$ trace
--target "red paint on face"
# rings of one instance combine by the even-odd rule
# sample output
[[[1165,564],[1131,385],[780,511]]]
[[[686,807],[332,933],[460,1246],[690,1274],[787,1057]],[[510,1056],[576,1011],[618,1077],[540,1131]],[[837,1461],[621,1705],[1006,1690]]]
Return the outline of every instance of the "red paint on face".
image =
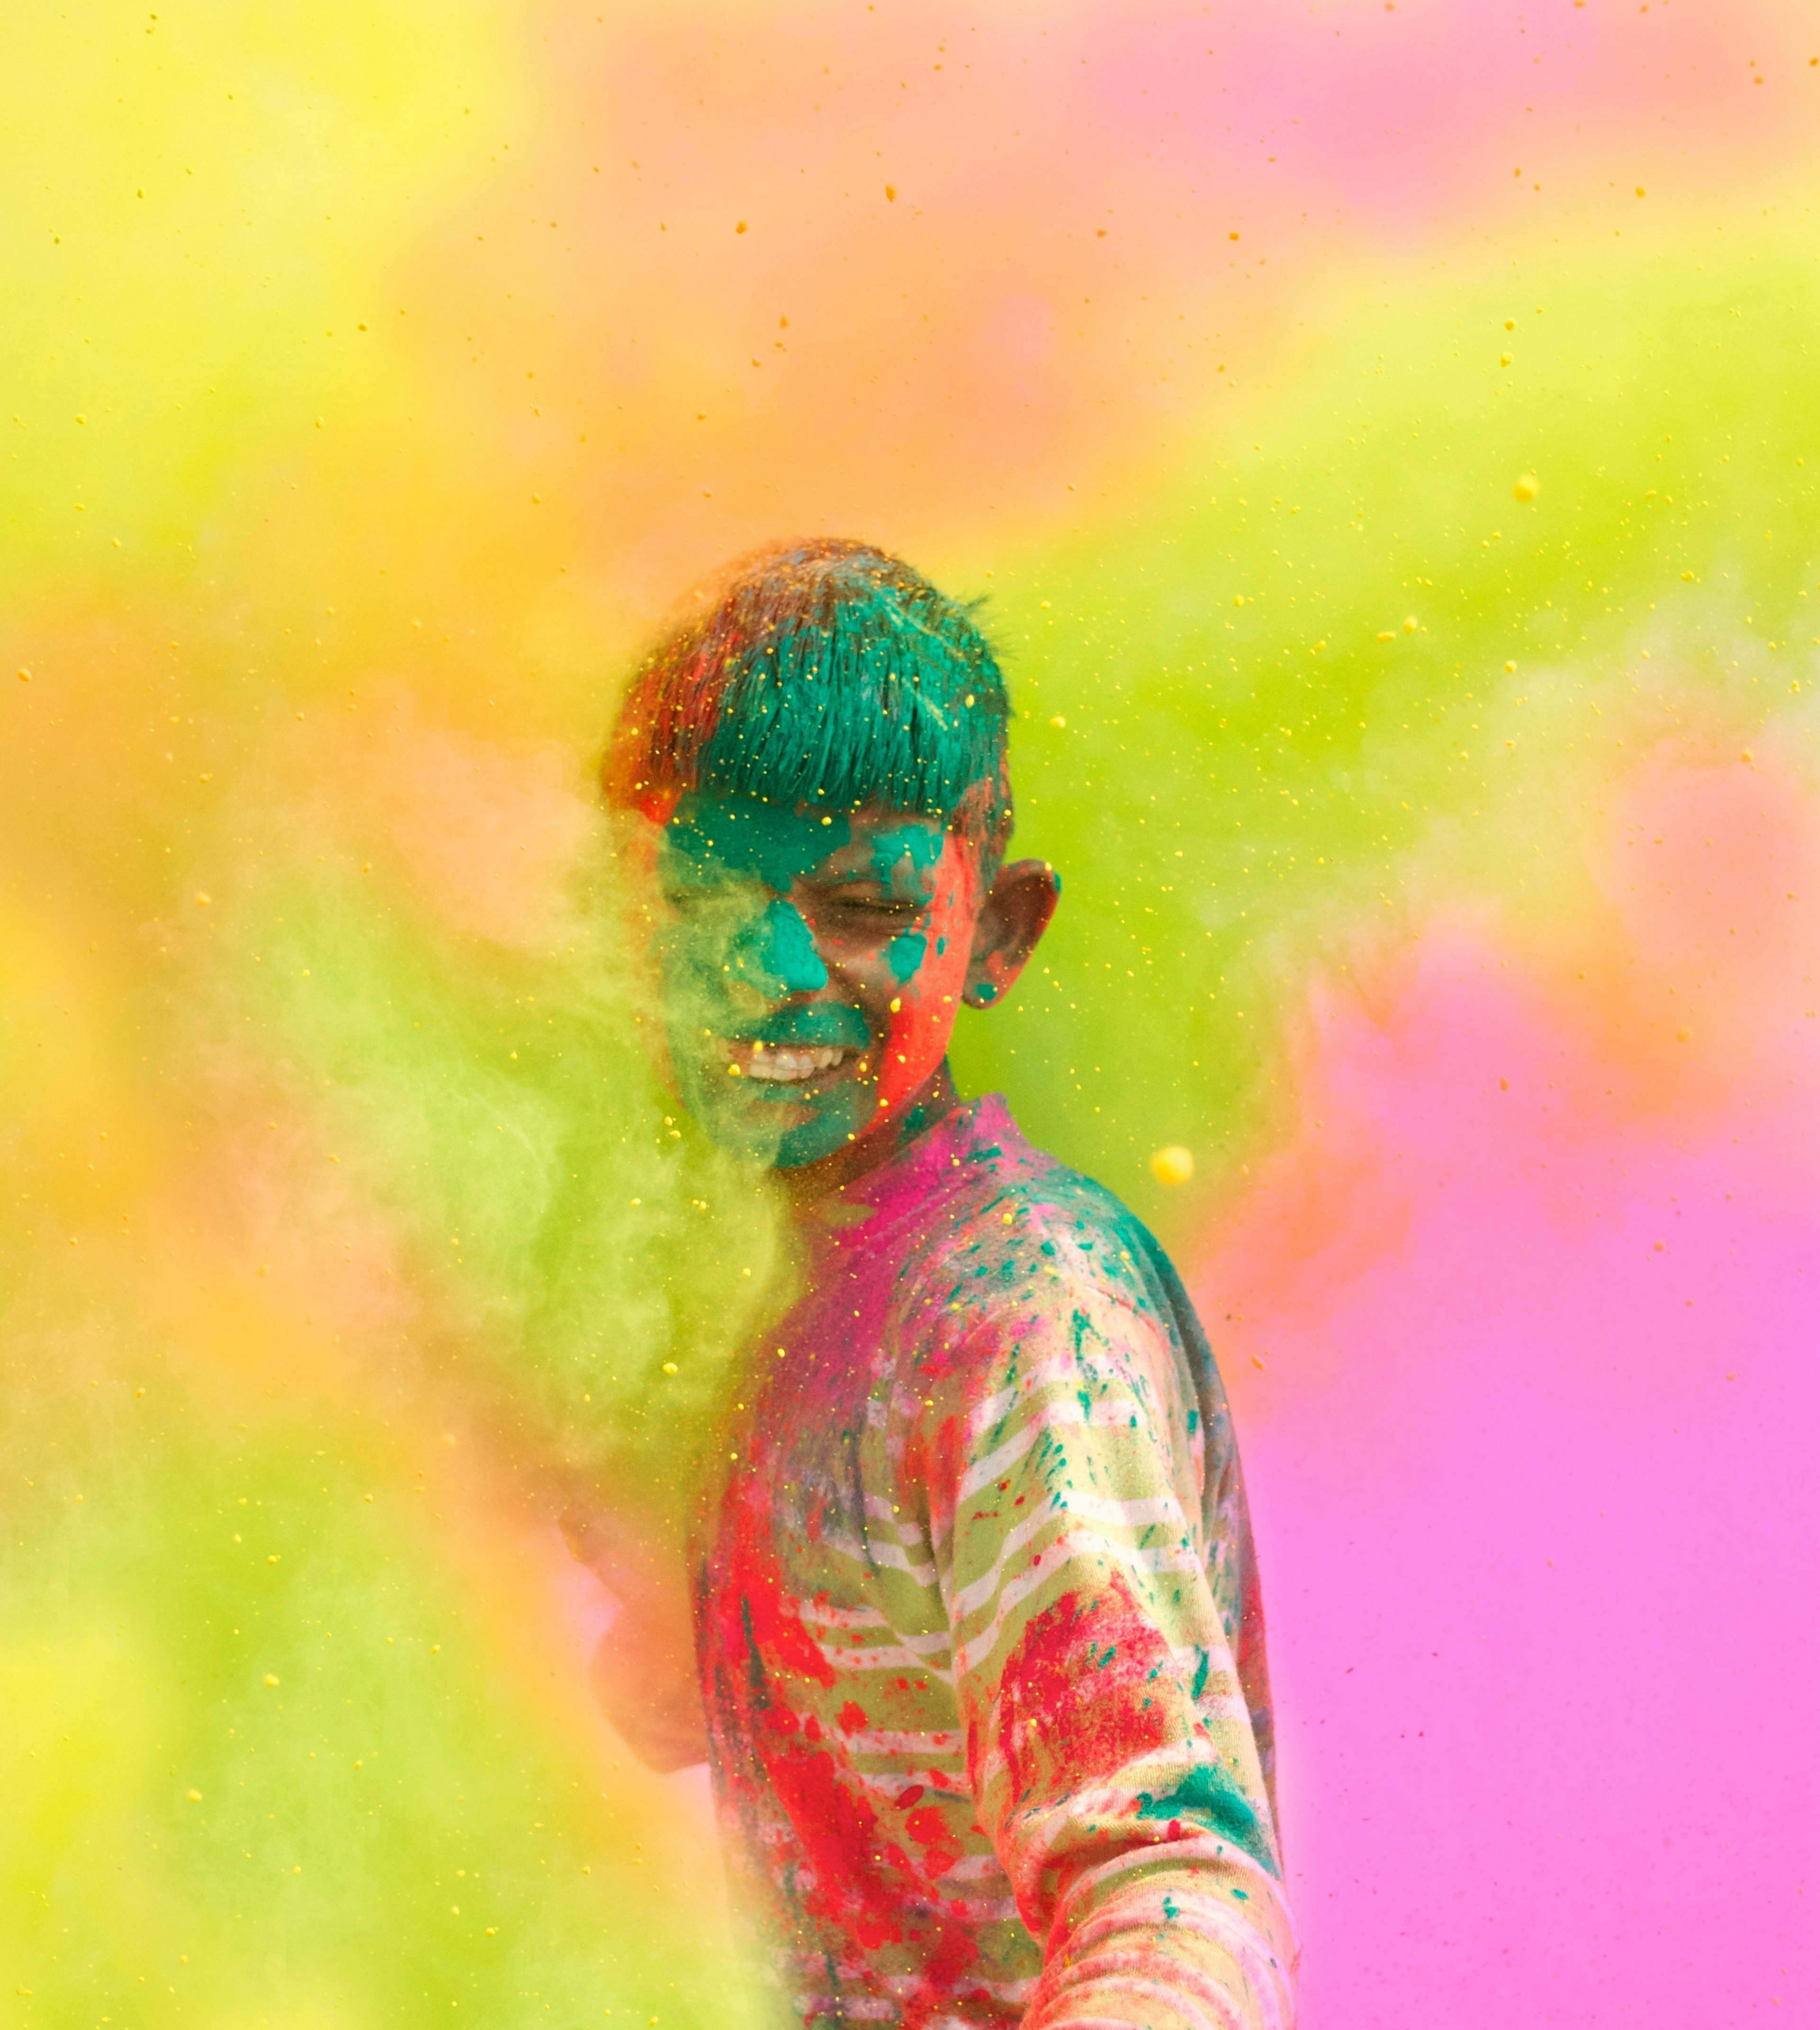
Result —
[[[952,831],[945,837],[942,853],[933,872],[934,891],[922,927],[926,941],[921,964],[899,987],[879,1065],[875,1125],[883,1125],[896,1117],[939,1065],[947,1050],[964,988],[980,901],[978,849],[962,835]]]

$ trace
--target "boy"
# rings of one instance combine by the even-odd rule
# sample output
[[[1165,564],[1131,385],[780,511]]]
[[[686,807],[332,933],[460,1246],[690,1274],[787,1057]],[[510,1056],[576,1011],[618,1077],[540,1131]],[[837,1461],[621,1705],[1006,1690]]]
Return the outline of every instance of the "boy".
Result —
[[[1003,681],[969,616],[902,563],[860,543],[815,541],[752,557],[647,658],[618,715],[604,773],[609,801],[655,825],[660,961],[671,1069],[685,1103],[714,1137],[775,1167],[801,1230],[807,1291],[762,1349],[698,1559],[694,1638],[712,1771],[737,1893],[760,1923],[792,2018],[904,2025],[1284,2026],[1291,2020],[1294,1948],[1276,1850],[1262,1628],[1239,1467],[1219,1376],[1180,1284],[1153,1239],[1108,1192],[1031,1147],[997,1098],[961,1102],[945,1056],[958,1006],[990,1006],[1009,991],[1049,920],[1059,888],[1046,864],[1002,860],[1012,823]]]

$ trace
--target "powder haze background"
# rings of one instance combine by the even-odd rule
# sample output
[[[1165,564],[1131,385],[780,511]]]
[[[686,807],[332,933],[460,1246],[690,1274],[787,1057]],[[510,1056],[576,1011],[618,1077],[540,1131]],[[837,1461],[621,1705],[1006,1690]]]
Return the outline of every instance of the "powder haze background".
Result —
[[[1818,2021],[1811,1476],[1820,1106],[1814,200],[1820,38],[1797,6],[1350,0],[1311,7],[319,4],[307,9],[16,6],[1,24],[6,166],[0,940],[6,1563],[0,1575],[0,1998],[17,2022],[342,2025],[737,2016],[696,1794],[641,1775],[590,1707],[584,1664],[611,1608],[565,1558],[554,1519],[589,1485],[638,1486],[660,1513],[706,1440],[728,1346],[788,1280],[765,1203],[694,1143],[647,1069],[623,880],[589,779],[626,659],[682,586],[755,541],[822,529],[881,540],[985,608],[1012,682],[1021,843],[1062,868],[1064,912],[1020,995],[962,1033],[959,1069],[1152,1219],[1189,1272],[1238,1402],[1273,1618],[1286,1824],[1312,2025]],[[1188,1146],[1196,1180],[1165,1192],[1147,1156]]]

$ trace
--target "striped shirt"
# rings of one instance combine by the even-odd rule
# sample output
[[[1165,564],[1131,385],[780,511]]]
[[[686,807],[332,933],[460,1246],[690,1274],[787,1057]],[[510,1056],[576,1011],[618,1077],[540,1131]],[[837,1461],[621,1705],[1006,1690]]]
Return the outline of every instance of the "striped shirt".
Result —
[[[823,1210],[812,1234],[808,1291],[765,1348],[699,1569],[698,1642],[715,1786],[735,1887],[779,1985],[780,2020],[905,2026],[1142,2024],[1166,2030],[1279,2030],[1293,2020],[1294,1931],[1282,1891],[1272,1801],[1270,1723],[1261,1619],[1242,1485],[1225,1397],[1204,1337],[1172,1268],[1150,1233],[1103,1188],[1031,1148],[997,1097],[956,1109]]]

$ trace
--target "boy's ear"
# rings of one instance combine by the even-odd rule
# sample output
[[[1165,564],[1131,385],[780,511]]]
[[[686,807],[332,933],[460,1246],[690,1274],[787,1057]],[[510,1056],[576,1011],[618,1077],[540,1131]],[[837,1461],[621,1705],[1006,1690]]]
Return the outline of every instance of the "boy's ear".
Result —
[[[1060,881],[1050,864],[1033,858],[1001,867],[981,905],[963,995],[964,1002],[979,1009],[990,1006],[1005,996],[1019,976],[1049,924],[1059,898]]]

